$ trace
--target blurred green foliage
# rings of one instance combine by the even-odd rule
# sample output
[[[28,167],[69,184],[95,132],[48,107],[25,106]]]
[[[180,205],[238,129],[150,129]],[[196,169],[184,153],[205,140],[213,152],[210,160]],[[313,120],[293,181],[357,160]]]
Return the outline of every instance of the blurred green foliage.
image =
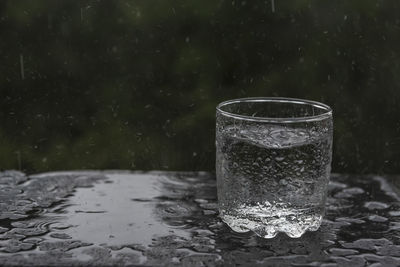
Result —
[[[251,96],[285,96],[316,100],[329,104],[334,110],[334,148],[333,171],[355,173],[400,173],[400,2],[377,0],[291,1],[152,0],[142,1],[52,1],[21,0],[0,2],[0,169],[20,169],[30,172],[71,169],[125,169],[214,170],[214,148],[215,106],[223,100]]]

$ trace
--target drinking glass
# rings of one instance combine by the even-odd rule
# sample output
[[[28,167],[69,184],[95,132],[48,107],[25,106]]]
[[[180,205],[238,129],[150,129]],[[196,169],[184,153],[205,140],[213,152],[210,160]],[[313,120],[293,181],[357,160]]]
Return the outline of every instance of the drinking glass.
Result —
[[[296,238],[308,231],[316,231],[320,226],[324,212],[331,166],[332,140],[333,130],[332,109],[327,105],[313,101],[289,98],[259,97],[255,98],[245,98],[226,101],[219,104],[216,111],[216,169],[219,210],[220,218],[236,232],[254,231],[259,237],[272,238],[279,232],[285,232],[288,236]]]

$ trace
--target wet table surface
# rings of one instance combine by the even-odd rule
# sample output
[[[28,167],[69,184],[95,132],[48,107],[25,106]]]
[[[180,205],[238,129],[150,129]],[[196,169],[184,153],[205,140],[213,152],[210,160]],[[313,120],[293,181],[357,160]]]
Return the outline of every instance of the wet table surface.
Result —
[[[215,177],[207,173],[98,171],[82,172],[57,172],[29,176],[17,171],[0,172],[0,265],[26,265],[83,266],[94,265],[229,266],[233,265],[266,266],[400,266],[400,197],[395,176],[365,176],[332,174],[326,216],[320,229],[315,232],[309,232],[297,239],[292,239],[283,234],[267,241],[251,233],[239,234],[232,232],[217,216]]]

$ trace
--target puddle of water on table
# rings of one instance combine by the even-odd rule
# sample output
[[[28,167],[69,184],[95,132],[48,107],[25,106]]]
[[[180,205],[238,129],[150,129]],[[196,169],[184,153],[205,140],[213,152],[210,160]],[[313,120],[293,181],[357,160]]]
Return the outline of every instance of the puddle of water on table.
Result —
[[[74,226],[62,231],[67,234],[74,240],[79,240],[97,245],[105,244],[109,245],[140,244],[144,246],[150,246],[154,237],[164,236],[173,234],[185,238],[189,238],[187,231],[183,231],[169,226],[156,219],[154,212],[155,203],[143,201],[133,201],[132,198],[139,199],[153,199],[160,196],[160,189],[156,186],[160,186],[160,180],[167,178],[154,175],[143,175],[139,180],[137,175],[123,174],[106,174],[114,182],[110,183],[100,183],[96,184],[91,188],[78,188],[74,194],[69,200],[72,205],[66,208],[63,214],[66,218],[62,222],[67,225],[72,225]]]

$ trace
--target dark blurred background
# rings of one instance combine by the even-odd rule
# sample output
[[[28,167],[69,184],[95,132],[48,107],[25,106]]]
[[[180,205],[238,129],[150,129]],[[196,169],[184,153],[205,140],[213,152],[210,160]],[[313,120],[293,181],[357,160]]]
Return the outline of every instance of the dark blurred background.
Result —
[[[94,1],[18,0],[20,1],[0,1],[0,169],[20,169],[29,173],[53,170],[80,169],[199,170],[213,171],[215,159],[215,106],[223,100],[252,96],[287,96],[322,101],[334,108],[334,146],[333,171],[353,173],[400,173],[400,1],[366,0],[303,1],[255,0],[248,1],[194,0]]]

